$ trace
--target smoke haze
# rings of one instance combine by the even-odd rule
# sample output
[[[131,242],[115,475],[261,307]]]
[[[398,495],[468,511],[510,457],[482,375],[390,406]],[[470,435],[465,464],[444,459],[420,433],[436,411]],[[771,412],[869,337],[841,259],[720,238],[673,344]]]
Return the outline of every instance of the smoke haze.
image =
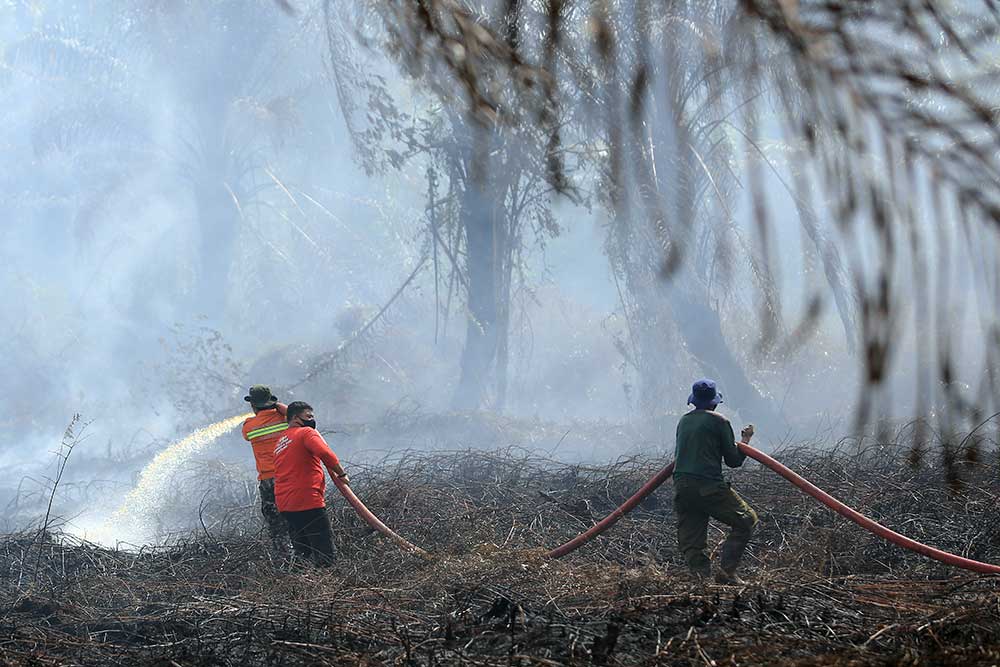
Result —
[[[298,3],[292,16],[271,0],[222,0],[213,3],[11,2],[0,7],[3,64],[2,183],[7,221],[0,228],[0,287],[5,295],[6,404],[0,453],[0,502],[8,530],[36,518],[66,425],[79,413],[84,424],[56,509],[78,525],[95,525],[119,504],[153,456],[197,427],[243,412],[249,384],[268,383],[283,400],[308,399],[335,450],[346,460],[371,461],[406,448],[524,447],[567,459],[602,460],[640,452],[667,456],[693,378],[717,374],[732,418],[768,425],[758,438],[766,445],[805,440],[830,444],[852,432],[862,386],[856,281],[877,281],[879,236],[870,231],[842,244],[832,203],[818,197],[807,206],[792,193],[802,149],[783,133],[778,112],[760,117],[757,154],[734,129],[724,131],[733,148],[703,158],[671,158],[683,141],[663,119],[677,111],[668,95],[646,100],[655,156],[649,160],[671,220],[692,191],[688,263],[666,281],[641,213],[657,204],[646,200],[639,157],[628,163],[630,215],[612,205],[601,150],[612,141],[593,128],[602,112],[581,100],[567,114],[564,146],[582,155],[573,170],[579,192],[560,196],[545,180],[544,141],[524,128],[488,137],[489,157],[480,175],[477,128],[455,101],[376,47],[382,34],[371,16],[352,16],[332,37],[323,3]],[[982,377],[981,304],[992,297],[989,286],[970,290],[963,277],[990,241],[967,242],[957,222],[937,222],[930,194],[919,193],[916,224],[941,241],[919,257],[947,280],[925,316],[929,326],[947,313],[957,357],[953,376],[974,397]],[[936,355],[912,326],[896,326],[891,372],[880,390],[883,417],[906,421],[922,409],[911,388]],[[198,478],[210,470],[246,484],[236,504],[254,503],[250,448],[234,433],[201,451],[156,492],[194,497]],[[468,221],[484,211],[503,221],[511,240],[487,288],[478,287],[476,238]],[[778,230],[764,248],[755,233],[753,178],[761,182]],[[913,255],[900,251],[897,297],[911,313]],[[388,302],[418,265],[421,270],[363,336],[355,336]],[[193,525],[191,513],[163,520],[161,535]],[[756,314],[763,308],[779,323],[769,343]],[[816,293],[824,302],[814,321],[798,332]],[[649,73],[656,91],[672,86],[667,71]],[[674,55],[695,59],[694,36]],[[495,356],[478,357],[471,335]],[[329,370],[298,384],[326,360]]]

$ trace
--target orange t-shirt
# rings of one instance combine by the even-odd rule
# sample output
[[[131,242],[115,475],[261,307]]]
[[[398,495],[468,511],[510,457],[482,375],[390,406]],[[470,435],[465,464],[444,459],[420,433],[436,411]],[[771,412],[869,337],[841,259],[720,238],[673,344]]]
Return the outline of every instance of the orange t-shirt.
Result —
[[[251,443],[260,480],[270,479],[274,477],[274,447],[281,434],[288,428],[284,415],[284,406],[279,404],[276,408],[263,410],[244,421],[242,430],[244,439]]]
[[[274,452],[275,480],[275,497],[278,510],[284,512],[301,511],[325,507],[325,484],[324,463],[332,477],[339,460],[320,434],[315,429],[307,427],[292,427],[279,436]]]

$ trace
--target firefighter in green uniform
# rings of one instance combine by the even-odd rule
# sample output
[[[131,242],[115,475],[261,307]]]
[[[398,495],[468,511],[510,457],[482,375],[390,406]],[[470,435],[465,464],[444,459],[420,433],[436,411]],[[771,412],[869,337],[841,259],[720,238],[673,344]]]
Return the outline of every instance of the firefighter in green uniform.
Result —
[[[703,379],[694,383],[688,402],[696,408],[683,416],[678,423],[676,434],[675,467],[673,478],[675,489],[675,508],[678,524],[678,544],[690,570],[699,579],[707,577],[712,569],[706,552],[708,521],[713,518],[732,527],[722,547],[716,581],[725,584],[743,584],[735,572],[757,524],[756,512],[723,480],[721,462],[732,468],[740,467],[747,457],[736,446],[734,432],[728,419],[715,410],[723,400],[713,380]],[[752,425],[742,429],[743,442],[748,442],[754,433]]]

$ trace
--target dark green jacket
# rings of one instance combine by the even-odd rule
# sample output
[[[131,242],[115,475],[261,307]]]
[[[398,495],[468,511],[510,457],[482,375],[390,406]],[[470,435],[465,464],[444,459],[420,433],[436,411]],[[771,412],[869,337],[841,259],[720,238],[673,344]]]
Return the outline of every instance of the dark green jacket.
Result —
[[[734,432],[728,419],[715,411],[705,410],[693,410],[682,417],[677,425],[674,476],[717,481],[723,481],[721,465],[723,459],[728,466],[733,468],[741,466],[747,456],[736,448]]]

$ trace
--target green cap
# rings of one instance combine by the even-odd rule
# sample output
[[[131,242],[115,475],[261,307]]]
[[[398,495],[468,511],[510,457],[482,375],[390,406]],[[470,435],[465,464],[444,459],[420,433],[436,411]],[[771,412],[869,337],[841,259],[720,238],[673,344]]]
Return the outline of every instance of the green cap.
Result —
[[[273,407],[276,403],[277,399],[272,393],[269,387],[265,385],[252,385],[249,390],[249,395],[244,397],[245,401],[249,402],[254,409],[261,409]]]

